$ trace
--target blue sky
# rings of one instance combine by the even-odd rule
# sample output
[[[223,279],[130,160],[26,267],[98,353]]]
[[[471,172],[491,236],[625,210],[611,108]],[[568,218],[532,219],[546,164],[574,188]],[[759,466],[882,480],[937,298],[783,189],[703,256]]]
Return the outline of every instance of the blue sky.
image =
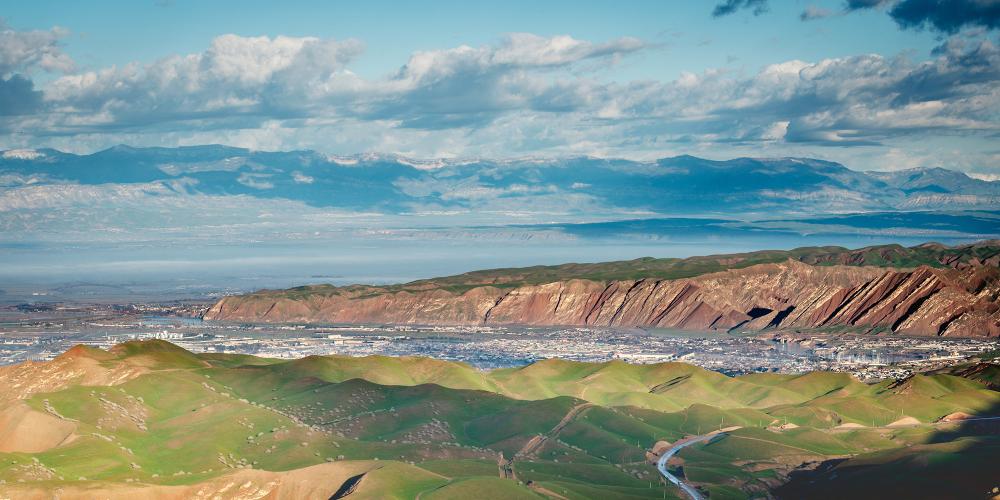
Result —
[[[487,156],[494,157],[587,155],[650,158],[686,153],[711,157],[796,155],[832,159],[860,169],[895,169],[925,166],[958,168],[988,179],[1000,175],[1000,152],[996,146],[998,97],[997,1],[963,0],[942,3],[901,0],[566,2],[203,2],[175,1],[17,2],[2,8],[4,45],[0,52],[0,148],[52,147],[84,153],[119,143],[168,146],[216,142],[261,149],[313,149],[338,155],[375,151],[423,157]],[[729,3],[732,13],[715,16],[712,11]],[[947,10],[962,10],[964,19],[941,15]]]
[[[773,4],[770,13],[759,16],[746,12],[720,18],[711,17],[711,2],[654,1],[630,2],[513,1],[500,3],[448,1],[430,2],[369,1],[359,2],[290,1],[281,3],[257,1],[211,1],[172,0],[168,2],[123,1],[90,3],[72,2],[20,2],[3,10],[8,23],[18,29],[48,29],[55,25],[70,29],[71,35],[64,41],[66,52],[90,69],[204,50],[218,34],[309,36],[340,39],[357,38],[367,45],[366,53],[353,68],[360,74],[373,78],[395,70],[415,51],[491,43],[506,33],[523,32],[545,35],[569,35],[579,39],[597,41],[629,35],[663,45],[620,66],[617,78],[675,78],[681,71],[696,72],[725,66],[754,69],[776,61],[793,59],[814,60],[873,52],[884,54],[911,52],[918,58],[926,58],[938,42],[936,33],[899,30],[889,17],[879,12],[867,12],[804,23],[798,17],[808,5],[827,5],[833,11],[840,2],[785,2]]]

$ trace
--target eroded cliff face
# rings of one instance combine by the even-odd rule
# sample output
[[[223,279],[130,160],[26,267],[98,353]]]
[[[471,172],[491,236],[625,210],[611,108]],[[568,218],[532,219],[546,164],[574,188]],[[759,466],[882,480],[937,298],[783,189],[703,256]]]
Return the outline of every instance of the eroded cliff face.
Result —
[[[781,263],[759,265],[684,279],[597,282],[588,280],[572,280],[512,288],[478,286],[461,293],[430,287],[423,290],[390,291],[377,287],[353,287],[330,289],[326,292],[294,294],[267,292],[223,298],[205,313],[206,320],[272,322],[571,325],[674,328],[694,330],[761,330],[771,328],[816,328],[841,326],[886,329],[911,335],[1000,336],[1000,273],[996,267],[974,267],[962,270],[922,267],[912,270],[894,270],[872,267],[814,266],[791,260]]]

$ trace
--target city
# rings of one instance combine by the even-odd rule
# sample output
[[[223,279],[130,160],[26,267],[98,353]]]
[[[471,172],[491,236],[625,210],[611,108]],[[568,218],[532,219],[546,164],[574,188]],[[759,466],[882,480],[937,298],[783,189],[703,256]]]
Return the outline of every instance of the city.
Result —
[[[167,340],[193,352],[248,354],[268,358],[291,359],[317,355],[370,356],[419,356],[463,362],[483,370],[523,366],[542,359],[558,358],[586,362],[622,361],[635,364],[684,362],[733,376],[758,372],[803,373],[814,371],[840,371],[870,382],[890,378],[901,379],[915,373],[954,365],[998,348],[996,339],[906,337],[885,335],[863,335],[844,330],[838,333],[780,331],[751,334],[628,328],[479,326],[248,324],[203,321],[194,314],[204,304],[151,304],[50,307],[34,310],[24,307],[8,307],[0,313],[0,363],[9,364],[27,360],[48,361],[76,344],[106,349],[124,341],[152,339]]]

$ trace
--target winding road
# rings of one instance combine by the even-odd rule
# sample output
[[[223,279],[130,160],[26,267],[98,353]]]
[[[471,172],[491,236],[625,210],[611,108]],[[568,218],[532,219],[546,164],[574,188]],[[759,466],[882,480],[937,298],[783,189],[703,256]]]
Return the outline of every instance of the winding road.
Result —
[[[735,426],[715,431],[707,434],[689,437],[678,441],[660,455],[657,461],[657,469],[667,480],[678,487],[694,500],[703,500],[702,495],[692,486],[670,473],[667,469],[667,461],[684,448],[699,443],[708,441],[718,436],[726,435],[728,433],[741,427]],[[936,426],[946,424],[957,424],[986,421],[1000,420],[1000,416],[986,416],[960,419],[916,424],[912,426]],[[866,429],[891,428],[897,428],[890,426],[883,427],[861,427]]]
[[[669,459],[685,447],[698,443],[708,441],[718,436],[726,435],[726,431],[738,429],[740,427],[733,427],[720,431],[716,431],[708,434],[696,436],[678,441],[661,455],[657,462],[657,469],[666,479],[678,487],[694,500],[703,500],[701,494],[692,486],[686,483],[678,477],[671,474],[667,469],[667,463]]]

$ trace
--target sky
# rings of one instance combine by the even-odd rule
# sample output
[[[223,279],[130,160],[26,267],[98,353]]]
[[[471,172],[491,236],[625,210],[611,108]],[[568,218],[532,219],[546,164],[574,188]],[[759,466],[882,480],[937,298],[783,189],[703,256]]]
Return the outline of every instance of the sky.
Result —
[[[917,167],[947,167],[984,179],[1000,179],[1000,36],[1000,0],[777,0],[536,2],[305,2],[137,0],[81,2],[4,2],[0,12],[0,150],[45,147],[86,154],[115,145],[168,146],[217,143],[263,150],[311,149],[331,154],[392,153],[421,158],[598,156],[646,159],[685,154],[714,158],[800,156],[832,160],[860,170],[894,170]]]

